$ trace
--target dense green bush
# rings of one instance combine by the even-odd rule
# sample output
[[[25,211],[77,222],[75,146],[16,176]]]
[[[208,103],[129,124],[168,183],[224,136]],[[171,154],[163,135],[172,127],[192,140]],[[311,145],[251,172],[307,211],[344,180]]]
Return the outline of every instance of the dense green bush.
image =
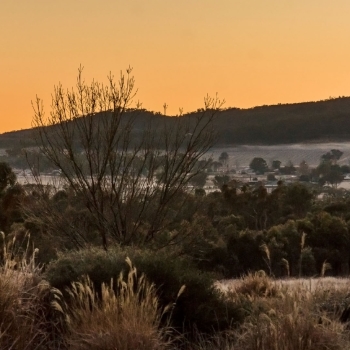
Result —
[[[139,274],[144,273],[150,281],[156,285],[162,307],[177,302],[172,312],[171,321],[172,326],[189,334],[195,329],[209,333],[218,329],[222,330],[226,329],[232,324],[240,321],[241,317],[237,306],[232,302],[227,302],[222,294],[214,286],[214,281],[211,275],[195,268],[187,259],[173,257],[168,252],[137,250],[131,248],[123,250],[117,246],[106,252],[101,249],[87,249],[60,255],[58,259],[47,266],[46,277],[53,286],[62,290],[84,275],[88,275],[97,288],[103,282],[108,282],[113,277],[117,278],[121,271],[127,271],[125,259],[128,255],[137,269]],[[177,295],[182,285],[186,285],[185,290],[177,300]]]
[[[264,242],[264,237],[262,233],[263,232],[246,230],[244,231],[236,232],[228,237],[227,247],[229,258],[227,262],[228,263],[227,268],[231,276],[240,276],[248,274],[251,271],[263,270],[267,268],[261,248],[261,246]]]
[[[237,307],[232,303],[225,301],[223,296],[214,286],[214,281],[210,274],[197,269],[188,261],[180,258],[170,259],[168,254],[164,253],[157,253],[147,252],[134,257],[135,264],[152,281],[159,287],[160,297],[166,304],[175,300],[176,294],[182,285],[186,285],[185,292],[178,300],[173,312],[172,319],[173,325],[178,328],[182,328],[186,331],[193,330],[194,326],[202,332],[211,332],[218,329],[223,330],[228,328],[230,324],[240,321],[240,316]]]

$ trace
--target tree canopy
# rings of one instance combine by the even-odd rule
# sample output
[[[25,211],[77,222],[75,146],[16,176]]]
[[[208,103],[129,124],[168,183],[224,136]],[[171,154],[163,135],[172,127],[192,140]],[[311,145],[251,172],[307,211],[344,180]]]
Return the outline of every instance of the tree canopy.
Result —
[[[137,108],[131,113],[126,113],[135,94],[135,81],[130,68],[122,75],[117,83],[111,74],[106,84],[94,81],[90,84],[85,83],[82,73],[79,68],[76,89],[66,90],[60,85],[56,87],[53,94],[50,115],[46,117],[42,101],[38,98],[33,103],[35,114],[32,124],[36,125],[38,148],[62,173],[62,177],[70,188],[82,198],[100,237],[103,245],[107,249],[110,239],[122,244],[130,244],[134,241],[148,243],[154,240],[158,235],[174,218],[174,214],[186,198],[184,191],[189,182],[198,175],[206,165],[198,161],[213,145],[215,138],[212,125],[215,115],[224,102],[216,98],[206,97],[203,112],[194,116],[182,116],[158,120],[146,118],[141,118]],[[84,237],[76,234],[76,240],[84,244]]]
[[[13,172],[11,168],[8,164],[4,162],[0,162],[0,195],[8,186],[12,186],[15,184],[16,180],[16,176]]]
[[[259,157],[255,157],[251,162],[249,166],[254,172],[258,173],[263,174],[268,170],[268,166],[266,162],[263,158]]]

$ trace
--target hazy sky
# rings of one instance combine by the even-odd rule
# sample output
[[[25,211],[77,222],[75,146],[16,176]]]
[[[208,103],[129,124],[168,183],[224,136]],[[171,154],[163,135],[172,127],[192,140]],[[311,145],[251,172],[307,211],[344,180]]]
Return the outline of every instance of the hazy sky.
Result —
[[[165,102],[169,105],[168,114],[176,114],[180,106],[187,112],[203,106],[203,98],[207,93],[225,98],[227,107],[249,107],[257,105],[327,99],[331,96],[350,96],[350,0],[340,0],[163,0],[0,0],[0,132],[30,127],[33,114],[31,104],[36,95],[43,98],[48,114],[50,107],[50,97],[54,85],[60,82],[68,88],[74,85],[79,65],[84,65],[86,81],[94,78],[103,82],[110,71],[118,76],[120,70],[132,65],[138,89],[138,98],[148,110],[161,111]]]

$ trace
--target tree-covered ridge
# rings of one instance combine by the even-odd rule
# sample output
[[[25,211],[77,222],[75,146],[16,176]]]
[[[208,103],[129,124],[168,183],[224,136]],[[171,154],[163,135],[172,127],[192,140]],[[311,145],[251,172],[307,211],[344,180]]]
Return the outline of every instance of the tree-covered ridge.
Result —
[[[290,104],[283,104],[268,106],[260,106],[249,109],[227,108],[218,113],[214,124],[218,134],[218,145],[261,144],[283,144],[303,142],[315,142],[350,141],[350,97],[342,97],[321,101]],[[0,148],[12,148],[21,145],[28,147],[36,145],[32,138],[32,129],[17,131],[0,134]],[[149,120],[159,121],[164,119],[171,125],[175,120],[155,112],[141,110],[136,112],[140,130],[145,127]],[[182,116],[184,122],[202,111],[199,110]],[[135,110],[129,110],[126,114],[131,113],[135,114]]]
[[[350,140],[350,135],[349,131],[350,121],[349,115],[350,109],[350,98],[338,98],[325,101],[275,105],[273,106],[262,106],[249,109],[228,109],[222,112],[217,120],[217,126],[219,134],[219,143],[223,145],[242,144],[281,144],[318,141],[319,142],[341,141]]]
[[[236,139],[250,137],[250,143],[270,142],[269,136],[277,140],[283,130],[293,141],[301,136],[288,127],[297,128],[302,119],[317,128],[316,118],[321,121],[346,111],[344,98],[315,104],[263,107],[248,110],[222,109],[223,102],[217,98],[205,97],[204,108],[177,118],[129,107],[135,93],[131,68],[121,75],[117,84],[110,75],[106,86],[95,81],[87,85],[79,68],[76,89],[66,90],[60,85],[53,92],[50,114],[46,113],[40,97],[33,102],[33,129],[5,134],[7,142],[0,152],[0,349],[154,349],[234,349],[225,339],[242,349],[277,349],[275,340],[262,342],[247,332],[250,326],[259,329],[281,329],[278,334],[287,334],[289,327],[296,335],[285,349],[300,349],[300,339],[306,339],[308,346],[302,349],[349,349],[342,337],[348,338],[348,322],[350,318],[350,303],[343,293],[336,304],[328,289],[322,291],[322,299],[315,295],[316,304],[271,313],[272,305],[266,298],[275,297],[276,309],[281,310],[280,300],[293,305],[309,296],[292,297],[292,304],[276,288],[275,277],[346,276],[350,270],[350,192],[336,187],[349,176],[350,166],[339,164],[344,153],[336,147],[320,156],[318,168],[312,168],[306,158],[296,167],[290,160],[283,164],[277,157],[265,160],[265,155],[254,155],[249,169],[232,168],[231,152],[222,151],[216,158],[210,154],[217,134],[219,143],[234,144]],[[243,277],[239,286],[226,293],[218,288],[217,279]],[[331,327],[325,332],[323,316],[328,326],[330,318],[341,331],[334,338]],[[258,321],[265,312],[267,320],[278,319],[268,328]],[[317,329],[331,339],[327,343],[315,333]],[[254,294],[265,297],[266,307],[255,298]],[[290,317],[303,320],[300,328]],[[271,133],[271,125],[282,126]],[[258,343],[264,344],[262,348],[251,346]],[[213,346],[196,346],[204,342]],[[305,317],[309,309],[313,317]],[[288,315],[287,323],[282,314]]]

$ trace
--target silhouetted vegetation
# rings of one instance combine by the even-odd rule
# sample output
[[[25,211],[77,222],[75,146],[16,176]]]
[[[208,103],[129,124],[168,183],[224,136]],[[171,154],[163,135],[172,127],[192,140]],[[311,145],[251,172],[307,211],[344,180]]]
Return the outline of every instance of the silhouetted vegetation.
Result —
[[[151,112],[128,109],[128,103],[133,95],[133,79],[128,71],[117,86],[110,77],[108,89],[97,84],[88,87],[78,76],[78,96],[59,88],[55,90],[53,109],[48,120],[44,116],[41,100],[35,105],[36,147],[27,148],[32,143],[10,144],[30,131],[2,135],[7,157],[19,169],[27,161],[37,183],[20,186],[9,164],[0,161],[0,225],[2,249],[0,255],[0,349],[88,349],[92,347],[98,349],[154,349],[277,348],[280,340],[284,341],[287,349],[292,349],[303,340],[303,349],[346,349],[346,316],[350,303],[345,300],[344,289],[339,295],[335,290],[309,291],[308,297],[272,282],[275,278],[345,276],[350,272],[350,194],[337,188],[350,167],[338,164],[343,153],[335,148],[321,156],[319,165],[312,169],[304,160],[298,166],[290,162],[283,165],[276,158],[270,165],[261,157],[253,157],[246,177],[229,169],[229,154],[223,151],[217,161],[204,157],[213,144],[216,126],[220,143],[282,143],[317,140],[347,139],[345,116],[350,103],[348,98],[312,103],[263,107],[246,110],[230,109],[220,111],[220,100],[207,98],[205,109],[176,118],[168,118]],[[46,185],[40,182],[42,170],[55,171],[60,182]],[[217,280],[235,278],[238,283],[226,292],[217,286]],[[77,100],[87,104],[78,107]]]
[[[264,144],[270,145],[275,144],[283,144],[305,142],[315,142],[350,141],[350,122],[348,117],[350,110],[350,97],[340,97],[323,101],[288,104],[283,104],[268,106],[260,106],[248,109],[228,108],[218,113],[214,124],[218,134],[218,141],[217,145]],[[33,135],[33,129],[0,134],[0,148],[9,149],[35,147],[36,145]],[[140,132],[151,119],[155,124],[166,121],[169,127],[175,123],[174,119],[154,112],[143,110],[128,110],[125,116],[126,119],[136,113],[138,128]],[[202,113],[202,110],[186,114],[182,117],[183,121]]]

